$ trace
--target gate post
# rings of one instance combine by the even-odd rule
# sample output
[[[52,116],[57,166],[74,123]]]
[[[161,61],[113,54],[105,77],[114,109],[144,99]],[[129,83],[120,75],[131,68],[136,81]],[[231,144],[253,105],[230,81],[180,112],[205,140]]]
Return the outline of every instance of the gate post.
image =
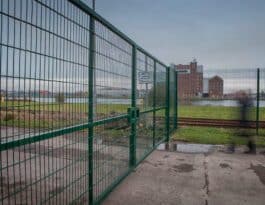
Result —
[[[154,60],[154,66],[153,81],[153,97],[152,95],[153,99],[153,148],[155,147],[155,143],[156,129],[156,110],[155,112],[156,104],[156,60]]]
[[[169,125],[170,121],[169,117],[170,101],[170,67],[167,67],[166,70],[166,141],[168,144],[169,140],[169,131],[170,127]]]
[[[256,135],[260,134],[259,133],[259,109],[260,93],[260,70],[261,69],[257,68],[257,89],[256,94],[257,92],[256,96],[257,94],[257,98],[256,101],[257,99],[256,106]]]
[[[175,120],[174,125],[175,129],[178,129],[178,72],[176,71],[174,71],[174,75],[175,73],[174,78],[175,78],[174,83],[175,81],[174,89],[175,87],[174,94],[175,92],[174,107],[175,112],[174,117],[175,115],[174,120]]]
[[[94,36],[95,28],[95,21],[93,17],[94,16],[90,16],[89,29],[90,29],[89,42],[90,47],[89,52],[89,90],[88,88],[89,92],[88,118],[89,125],[88,132],[88,181],[89,179],[88,186],[89,204],[93,204],[94,201],[93,196],[93,127],[94,101],[93,97],[94,93],[94,78],[95,52],[95,34]]]
[[[136,55],[137,49],[136,45],[133,45],[132,50],[132,95],[131,97],[132,101],[131,103],[132,111],[129,117],[130,119],[131,127],[131,131],[129,148],[130,168],[134,168],[136,164],[136,122],[137,124],[136,117],[136,112],[135,114],[136,108],[136,69],[137,71],[136,62]]]

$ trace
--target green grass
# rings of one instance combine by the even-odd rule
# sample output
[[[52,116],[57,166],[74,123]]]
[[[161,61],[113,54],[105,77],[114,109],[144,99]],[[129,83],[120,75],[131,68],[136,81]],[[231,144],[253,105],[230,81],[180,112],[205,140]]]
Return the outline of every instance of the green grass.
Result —
[[[66,126],[70,126],[75,124],[79,124],[81,122],[78,120],[69,120],[68,116],[70,117],[76,115],[83,114],[88,115],[88,103],[44,103],[34,102],[12,101],[7,101],[0,104],[1,109],[2,111],[0,117],[0,125],[30,128],[61,128]],[[97,104],[96,108],[95,113],[100,119],[104,118],[111,117],[123,114],[127,114],[127,110],[130,105],[118,104]],[[48,119],[36,117],[35,114],[40,114],[39,111],[44,111],[45,114],[52,116],[52,114],[47,112],[56,112],[65,113],[66,119],[64,120],[56,119],[56,117],[52,119]],[[161,110],[156,112],[158,116],[165,116],[165,110]],[[29,117],[23,118],[24,114],[31,114],[30,119]],[[84,122],[84,115],[83,115],[81,121]],[[22,118],[17,119],[21,114]],[[144,109],[151,109],[151,107]],[[8,111],[6,114],[6,108]]]
[[[173,134],[171,139],[174,141],[182,141],[195,143],[206,144],[229,144],[233,141],[237,144],[246,144],[247,139],[242,137],[238,137],[236,134],[236,130],[234,129],[219,128],[207,127],[196,127],[190,126],[188,127],[181,127]],[[256,141],[258,146],[265,146],[265,129],[260,129],[260,133],[259,137],[256,137]],[[252,129],[253,136],[255,136],[255,131],[256,130]]]
[[[53,111],[76,112],[84,112],[84,113],[88,112],[88,104],[86,103],[61,103],[63,104],[55,103],[43,103],[35,102],[11,101],[6,101],[8,102],[1,103],[1,106],[4,110],[7,106],[11,109],[20,110],[36,110],[49,111]],[[127,112],[128,105],[116,104],[97,104],[97,112],[100,113],[105,113],[114,112],[123,113]]]
[[[7,101],[3,103],[1,101],[0,106],[4,111],[6,107],[7,108],[18,110],[35,110],[50,111],[75,112],[82,112],[87,113],[88,111],[88,103],[60,103],[62,104],[56,103],[45,103],[33,102],[13,101]],[[98,113],[107,114],[111,112],[122,113],[127,113],[127,109],[131,106],[130,105],[122,104],[97,104],[96,108],[96,112]],[[143,105],[139,105],[138,107],[142,110],[148,110],[153,108],[151,107],[145,107],[144,109]]]
[[[180,105],[178,111],[179,117],[188,117],[199,118],[218,119],[237,119],[238,117],[238,108],[234,107],[214,106],[194,106],[184,105]],[[255,108],[252,108],[250,112],[250,119],[255,120],[256,118],[256,112]],[[260,120],[265,120],[265,108],[263,107],[264,108],[260,108]]]
[[[178,113],[179,117],[207,118],[210,119],[238,119],[238,108],[234,107],[214,106],[198,106],[184,105],[180,105],[178,109]],[[8,101],[0,104],[2,108],[8,107],[21,110],[39,110],[50,111],[77,112],[81,112],[88,113],[88,103],[65,103],[61,104],[55,103],[46,103],[30,102]],[[127,113],[127,109],[130,105],[114,104],[98,104],[96,108],[96,113],[107,114],[111,112],[122,113]],[[260,120],[265,120],[265,108],[260,108]],[[256,116],[256,112],[255,108],[251,109],[251,114],[250,118],[255,120]],[[160,111],[156,113],[164,116],[164,111]]]
[[[58,129],[64,127],[72,126],[73,124],[72,125],[69,121],[68,123],[65,121],[53,120],[53,122],[52,122],[48,120],[42,120],[36,119],[35,122],[32,118],[32,120],[18,120],[14,119],[16,120],[10,120],[6,121],[2,120],[0,121],[0,125],[13,127],[24,128],[32,128],[39,129],[37,128],[45,129],[49,128]],[[76,124],[78,124],[77,122]]]
[[[12,114],[12,110],[33,111],[35,110],[60,112],[71,113],[88,113],[88,103],[62,103],[64,104],[53,103],[25,102],[21,101],[8,101],[0,104],[3,111],[5,107],[9,107]],[[238,119],[238,108],[234,107],[214,106],[198,106],[184,105],[180,105],[178,112],[180,117],[204,118],[213,119]],[[53,122],[50,120],[43,120],[39,119],[34,123],[33,121],[23,120],[11,120],[7,121],[1,120],[0,124],[14,126],[32,128],[47,128],[52,126],[56,127],[60,127],[64,126],[68,122],[63,122],[59,120],[53,120]],[[115,104],[97,104],[96,109],[96,113],[102,117],[106,117],[115,115],[120,114],[126,114],[129,105]],[[265,108],[260,108],[260,120],[265,120]],[[251,119],[255,121],[256,115],[255,107],[253,108],[251,112]],[[160,110],[156,112],[156,116],[165,116],[165,110]],[[230,134],[223,132],[224,136]]]
[[[245,144],[245,139],[236,136],[234,129],[215,128],[205,127],[182,127],[173,135],[172,140],[180,140],[190,142],[206,144],[228,144],[234,141],[238,144]],[[237,119],[238,115],[238,108],[233,107],[213,106],[181,106],[179,108],[179,117],[207,118],[212,119]],[[71,116],[71,112],[82,113],[87,113],[88,109],[88,104],[84,103],[68,103],[58,104],[31,102],[21,102],[17,101],[11,102],[1,103],[1,108],[10,107],[11,109],[31,111],[37,110],[48,111],[59,111],[69,113]],[[68,123],[82,123],[80,122],[67,122],[64,120],[47,120],[37,119],[36,121],[32,120],[21,120],[11,119],[6,121],[2,120],[0,122],[1,125],[31,128],[52,128],[50,127],[57,128],[73,125]],[[128,105],[112,104],[98,104],[96,108],[96,113],[101,114],[106,117],[115,115],[128,113],[127,112]],[[260,130],[261,136],[257,140],[257,144],[260,146],[265,146],[265,129]],[[260,119],[265,121],[265,108],[260,108]],[[165,110],[160,110],[156,112],[156,116],[165,116]],[[255,119],[256,114],[254,108],[252,111],[252,119]],[[117,131],[118,133],[110,133],[115,137],[121,131]],[[255,130],[251,130],[254,134]]]

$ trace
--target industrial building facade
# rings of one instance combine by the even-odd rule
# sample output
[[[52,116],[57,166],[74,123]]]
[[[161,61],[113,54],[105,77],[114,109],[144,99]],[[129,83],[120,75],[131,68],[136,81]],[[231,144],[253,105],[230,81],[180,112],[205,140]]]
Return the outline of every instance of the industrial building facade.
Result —
[[[209,97],[214,98],[222,98],[223,96],[223,80],[222,78],[218,76],[215,76],[209,79],[209,87],[208,94],[209,92]]]
[[[223,79],[219,76],[214,76],[210,78],[203,78],[203,66],[201,65],[197,65],[197,61],[193,60],[190,64],[184,65],[180,64],[176,65],[174,65],[175,68],[178,73],[178,97],[184,99],[188,99],[196,97],[201,97],[222,98],[223,96],[223,88],[224,84]]]
[[[198,66],[196,60],[193,60],[190,64],[186,65],[184,65],[180,64],[175,66],[177,71],[183,71],[185,70],[187,72],[179,72],[178,79],[178,97],[181,98],[191,98],[196,96],[200,96],[202,95],[203,87],[203,68],[202,66]]]

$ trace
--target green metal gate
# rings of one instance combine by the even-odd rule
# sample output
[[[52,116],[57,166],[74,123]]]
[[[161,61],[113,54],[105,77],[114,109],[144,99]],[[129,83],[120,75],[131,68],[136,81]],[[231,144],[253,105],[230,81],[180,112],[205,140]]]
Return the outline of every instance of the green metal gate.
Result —
[[[111,24],[79,0],[0,0],[0,20],[1,24],[0,39],[0,75],[1,79],[0,88],[0,120],[1,124],[0,147],[1,155],[0,198],[1,204],[96,204],[101,202],[107,194],[162,142],[169,140],[169,135],[176,127],[176,87],[174,71],[151,55]]]

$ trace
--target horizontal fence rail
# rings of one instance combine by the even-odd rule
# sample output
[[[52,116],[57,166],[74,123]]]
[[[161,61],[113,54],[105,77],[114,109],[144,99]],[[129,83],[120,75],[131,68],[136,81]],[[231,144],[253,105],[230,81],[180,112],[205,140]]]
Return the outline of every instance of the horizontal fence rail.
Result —
[[[146,51],[113,25],[91,9],[82,0],[0,0],[0,7],[0,129],[0,189],[0,200],[2,204],[98,204],[140,163],[161,143],[169,141],[169,136],[177,129],[178,125],[197,125],[201,126],[217,124],[217,126],[239,126],[238,93],[246,92],[250,97],[252,103],[249,109],[249,126],[256,129],[257,134],[264,128],[265,69],[255,69],[205,70],[197,69],[189,75],[175,71],[175,67],[169,67]]]
[[[106,197],[108,193],[162,142],[169,140],[169,134],[176,130],[177,114],[176,80],[174,69],[168,67],[159,60],[150,54],[110,23],[92,10],[81,1],[77,0],[0,0],[0,20],[1,24],[0,39],[0,129],[0,152],[1,156],[0,197],[1,204],[98,204]]]

